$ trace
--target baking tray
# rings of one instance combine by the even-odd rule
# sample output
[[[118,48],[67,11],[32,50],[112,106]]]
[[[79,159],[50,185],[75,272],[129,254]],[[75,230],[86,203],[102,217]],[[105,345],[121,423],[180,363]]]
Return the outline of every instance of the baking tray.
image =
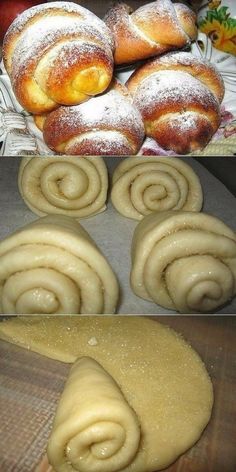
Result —
[[[174,312],[137,297],[131,290],[129,282],[130,266],[130,250],[133,233],[138,222],[122,216],[114,209],[109,198],[107,210],[100,214],[80,221],[107,258],[118,277],[121,289],[121,298],[118,313],[123,314],[172,314]],[[28,208],[20,196],[17,185],[17,176],[20,159],[0,159],[0,240],[18,228],[38,218]],[[204,195],[204,211],[220,218],[233,229],[236,230],[236,199],[219,180],[214,177],[209,171],[193,158],[182,158],[185,162],[189,163],[198,175],[202,184]],[[106,161],[110,176],[122,158],[106,157]],[[231,314],[236,313],[236,297],[230,303],[217,312],[220,314],[224,313]]]

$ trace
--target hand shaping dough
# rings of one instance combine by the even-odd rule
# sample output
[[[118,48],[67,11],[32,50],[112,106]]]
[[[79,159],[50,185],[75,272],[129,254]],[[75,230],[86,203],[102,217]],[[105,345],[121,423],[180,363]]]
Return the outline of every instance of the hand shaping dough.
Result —
[[[171,50],[181,48],[190,45],[197,35],[196,20],[196,14],[185,5],[181,3],[174,4],[169,0],[158,0],[139,7],[135,12],[130,6],[122,2],[118,2],[109,9],[104,20],[113,33],[116,45],[114,58],[116,64],[130,63],[138,60],[145,59],[152,56],[159,55]]]
[[[217,218],[203,213],[172,211],[160,213],[154,213],[145,217],[137,227],[135,231],[132,243],[132,258],[131,285],[134,293],[144,299],[151,300],[164,307],[184,313],[207,312],[214,311],[229,301],[236,293],[236,237],[233,231]]]
[[[123,160],[116,168],[113,174],[113,183],[111,195],[111,199],[114,206],[121,214],[129,218],[140,220],[145,216],[155,211],[178,210],[201,211],[203,198],[201,185],[198,177],[189,165],[177,158],[153,157],[134,157]]]
[[[88,356],[96,360],[116,382],[128,404],[137,416],[140,425],[141,437],[138,451],[126,466],[114,465],[112,471],[127,472],[152,472],[163,469],[173,462],[197,441],[210,418],[213,400],[212,386],[204,365],[195,351],[176,333],[166,326],[145,317],[105,317],[52,317],[30,321],[21,317],[0,323],[0,337],[53,358],[66,362],[75,362],[79,357]],[[78,423],[75,415],[70,417],[66,405],[60,413],[60,421],[56,419],[56,422],[68,421],[67,426],[77,431]],[[94,402],[100,395],[102,385],[96,381],[97,387],[87,391],[88,403],[94,413]],[[65,396],[69,406],[83,400],[79,391],[80,400],[74,392]],[[91,462],[88,466],[73,468],[69,466],[63,470],[88,472],[95,471]],[[101,442],[100,455],[108,443]],[[110,399],[107,397],[107,407],[110,411]],[[104,459],[104,470],[108,470],[105,464],[108,459]],[[98,401],[98,413],[100,419],[100,405]],[[113,393],[109,395],[113,404]],[[107,382],[104,377],[103,389]],[[70,382],[70,389],[74,388]],[[98,444],[95,449],[99,451]],[[85,403],[83,409],[85,415]]]
[[[59,1],[46,3],[27,9],[16,18],[8,30],[4,39],[3,48],[3,54],[4,64],[10,77],[13,89],[18,100],[25,109],[32,113],[39,114],[55,109],[59,104],[72,105],[80,103],[95,95],[103,92],[110,84],[113,73],[113,55],[114,41],[110,31],[102,20],[85,8],[72,2]]]
[[[18,186],[21,195],[28,207],[35,213],[40,216],[44,216],[48,214],[62,214],[76,218],[81,218],[91,216],[101,212],[105,210],[106,206],[108,183],[108,175],[106,165],[102,158],[98,157],[82,157],[78,159],[77,157],[58,157],[39,158],[26,158],[22,159],[19,170],[18,179]]]
[[[84,357],[77,360],[72,367],[57,409],[52,431],[49,441],[47,450],[49,462],[57,472],[66,472],[70,470],[75,470],[93,472],[112,472],[122,470],[132,462],[138,451],[140,440],[140,428],[138,419],[135,413],[128,404],[115,380],[107,373],[99,363],[89,357]]]
[[[118,284],[115,276],[108,263],[86,231],[74,220],[66,216],[52,215],[39,219],[24,227],[0,242],[0,312],[14,314],[57,314],[61,313],[76,314],[82,313],[89,314],[111,313],[115,311],[118,298]]]

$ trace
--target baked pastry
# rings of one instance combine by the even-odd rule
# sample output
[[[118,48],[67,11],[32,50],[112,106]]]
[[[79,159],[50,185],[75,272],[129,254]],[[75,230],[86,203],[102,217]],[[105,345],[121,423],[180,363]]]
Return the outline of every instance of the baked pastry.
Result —
[[[158,0],[139,7],[135,12],[126,4],[122,2],[118,2],[109,9],[104,19],[105,22],[112,32],[115,39],[115,52],[114,56],[116,64],[124,64],[162,54],[168,51],[185,47],[189,45],[197,36],[196,17],[195,13],[185,5],[180,3],[174,4],[169,0]]]
[[[103,211],[106,209],[106,204],[108,185],[108,172],[104,160],[100,157],[82,157],[78,159],[77,157],[60,157],[57,156],[41,158],[31,157],[23,158],[19,167],[18,180],[18,186],[20,193],[26,204],[33,212],[40,216],[44,216],[48,214],[63,214],[77,219],[94,215]]]
[[[144,216],[156,211],[177,210],[200,211],[202,207],[203,199],[201,184],[199,178],[190,166],[185,162],[177,158],[165,157],[150,157],[136,157],[128,158],[119,163],[113,174],[112,183],[111,199],[114,206],[120,214],[126,217],[141,220]]]
[[[112,79],[114,62],[113,58],[114,42],[111,32],[102,20],[88,10],[72,2],[62,2],[45,3],[28,9],[15,19],[6,34],[3,45],[3,56],[4,64],[9,75],[15,95],[23,108],[32,113],[43,113],[56,108],[57,104],[72,105],[80,103],[95,95],[103,92],[109,85]]]
[[[69,155],[132,155],[137,153],[141,146],[144,138],[144,127],[141,115],[134,104],[125,86],[115,82],[107,92],[84,103],[73,107],[61,107],[49,114],[44,123],[43,132],[44,140],[49,147],[58,153]]]
[[[213,65],[204,60],[198,58],[187,52],[178,52],[167,54],[153,60],[137,69],[128,80],[126,84],[134,98],[134,103],[141,112],[144,122],[147,136],[153,137],[163,148],[172,150],[179,154],[184,154],[204,148],[218,128],[221,122],[220,105],[224,95],[224,87],[222,78]]]
[[[78,467],[69,466],[70,471],[82,470],[86,472],[96,471],[151,472],[165,469],[197,441],[210,418],[213,399],[213,391],[211,381],[203,363],[197,354],[183,338],[167,326],[145,317],[133,316],[116,316],[82,317],[45,317],[30,318],[20,317],[0,323],[0,338],[6,340],[63,362],[75,362],[79,357],[88,356],[96,360],[118,385],[130,407],[136,414],[140,427],[141,438],[138,450],[124,468],[120,469],[118,461],[116,466],[110,467],[112,458],[104,457],[103,465],[94,464],[95,460],[90,456],[90,464]],[[61,435],[66,434],[73,420],[75,435],[79,428],[77,412],[68,414],[73,402],[78,405],[82,382],[72,390],[72,381],[69,376],[70,394],[66,387],[62,396],[64,404],[66,393],[68,404],[60,407]],[[95,387],[87,392],[88,403],[83,405],[84,416],[92,401],[92,413],[94,418],[96,391],[100,400],[103,382],[101,377]],[[90,449],[90,453],[101,457],[104,447],[104,441]],[[65,442],[60,440],[60,457],[69,452],[63,448]],[[68,464],[66,460],[55,472],[68,470]],[[97,406],[97,418],[101,420],[100,401]],[[75,442],[80,443],[85,437],[77,434]],[[87,431],[86,438],[90,437],[91,430]],[[109,397],[106,408],[110,411]],[[95,421],[91,416],[91,429]],[[54,421],[59,424],[59,419]],[[91,377],[91,388],[93,382]]]
[[[217,218],[203,213],[170,211],[161,213],[154,213],[146,217],[140,222],[135,231],[132,244],[132,257],[131,286],[136,295],[156,303],[171,310],[175,310],[184,313],[190,313],[213,312],[233,298],[236,293],[236,237],[234,232]]]
[[[105,471],[103,472],[121,471],[133,461],[139,449],[141,431],[138,417],[128,403],[116,382],[98,362],[90,357],[78,358],[72,367],[57,409],[47,449],[49,462],[57,472],[69,470],[67,464],[70,463],[70,470]]]
[[[58,215],[51,215],[40,219],[22,228],[0,242],[0,313],[7,314],[62,314],[90,314],[111,313],[115,312],[118,299],[118,284],[115,276],[108,263],[86,231],[76,221],[69,217]]]

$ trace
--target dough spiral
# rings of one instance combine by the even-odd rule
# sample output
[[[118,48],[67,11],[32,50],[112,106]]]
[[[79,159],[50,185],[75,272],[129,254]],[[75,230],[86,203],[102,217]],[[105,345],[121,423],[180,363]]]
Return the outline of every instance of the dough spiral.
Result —
[[[176,210],[200,211],[202,206],[203,196],[200,182],[198,177],[189,165],[177,158],[153,157],[133,157],[126,159],[117,166],[113,175],[113,183],[111,195],[112,202],[115,208],[123,215],[127,217],[139,220],[145,216],[155,211]]]
[[[182,313],[211,312],[226,304],[236,293],[236,238],[234,232],[222,222],[214,217],[203,213],[183,212],[171,212],[155,213],[144,218],[135,230],[132,246],[132,258],[131,285],[135,294],[147,300],[151,300],[159,305]]]
[[[88,10],[72,2],[51,2],[30,8],[17,17],[6,34],[3,45],[3,57],[5,66],[10,78],[14,92],[18,100],[27,111],[37,114],[43,113],[56,108],[57,104],[72,105],[80,103],[95,95],[103,92],[110,84],[113,73],[113,55],[114,41],[111,33],[102,20]]]
[[[21,162],[18,175],[18,186],[21,195],[28,207],[35,213],[40,216],[44,216],[48,214],[63,214],[76,218],[81,218],[94,215],[105,210],[108,185],[108,175],[105,163],[101,157],[58,157],[37,158],[24,158]]]
[[[37,220],[14,233],[0,242],[0,312],[15,314],[77,314],[82,313],[91,314],[111,313],[115,312],[118,296],[118,284],[115,276],[108,263],[86,231],[74,220],[67,216],[51,215]]]
[[[54,467],[56,472],[78,471],[83,472],[118,472],[131,464],[139,448],[140,436],[140,428],[137,416],[133,410],[128,404],[115,380],[108,374],[98,362],[91,358],[85,357],[77,360],[71,369],[68,379],[57,410],[51,435],[49,441],[47,450],[50,464]]]

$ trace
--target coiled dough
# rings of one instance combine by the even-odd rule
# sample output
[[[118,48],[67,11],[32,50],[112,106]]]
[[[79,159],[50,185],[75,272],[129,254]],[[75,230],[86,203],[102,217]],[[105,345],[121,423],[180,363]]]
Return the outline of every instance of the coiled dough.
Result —
[[[30,319],[21,317],[0,323],[0,334],[1,338],[58,360],[74,363],[80,356],[89,356],[101,364],[119,386],[126,400],[138,417],[141,435],[138,452],[127,466],[117,470],[124,472],[155,472],[167,467],[198,440],[210,418],[213,399],[213,391],[211,382],[205,367],[198,355],[183,338],[167,326],[145,317],[132,316],[66,317],[34,317]],[[76,401],[74,392],[67,401],[71,403]],[[92,400],[92,394],[89,389],[88,396]],[[74,416],[76,425],[77,414],[75,409]],[[94,399],[90,407],[94,411]],[[85,470],[79,465],[77,471]],[[97,416],[100,408],[98,401]],[[101,386],[96,382],[98,390]],[[109,402],[107,398],[107,406],[109,409]],[[64,453],[61,449],[60,454]]]
[[[40,216],[44,216],[48,214],[64,214],[76,218],[81,218],[94,215],[105,210],[106,204],[108,185],[108,175],[106,166],[104,160],[100,157],[83,157],[79,158],[75,157],[58,157],[37,158],[23,158],[20,165],[18,176],[18,186],[21,195],[28,207],[35,213]]]
[[[140,436],[140,426],[137,416],[126,400],[115,380],[107,373],[99,363],[90,357],[78,358],[72,367],[57,409],[52,431],[50,436],[47,450],[50,463],[57,472],[81,471],[86,472],[116,472],[122,470],[132,462],[139,448]]]
[[[15,314],[58,314],[62,313],[75,314],[83,313],[90,314],[111,313],[115,311],[118,299],[118,285],[116,277],[108,263],[88,234],[78,222],[67,216],[51,215],[40,219],[24,227],[0,242],[0,312]]]
[[[235,233],[227,226],[217,218],[203,213],[170,211],[161,213],[154,213],[144,218],[135,230],[132,245],[132,257],[131,286],[136,295],[148,300],[152,300],[159,305],[183,313],[208,312],[216,310],[236,295],[236,240]]]
[[[111,196],[112,202],[115,208],[124,216],[135,219],[140,220],[145,216],[155,211],[178,210],[200,211],[202,206],[203,197],[201,185],[198,177],[189,165],[177,158],[153,157],[132,157],[124,160],[117,166],[113,174],[113,182]]]

